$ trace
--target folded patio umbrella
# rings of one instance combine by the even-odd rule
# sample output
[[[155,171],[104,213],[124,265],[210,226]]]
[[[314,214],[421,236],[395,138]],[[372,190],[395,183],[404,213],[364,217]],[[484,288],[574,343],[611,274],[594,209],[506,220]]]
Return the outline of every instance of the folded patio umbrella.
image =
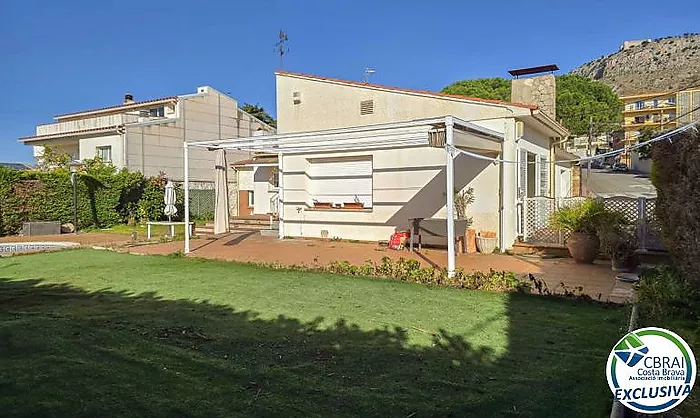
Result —
[[[172,217],[178,212],[175,206],[176,198],[175,187],[172,181],[168,181],[165,187],[164,200],[165,206],[164,213],[168,218],[170,222]]]
[[[225,150],[221,149],[216,151],[215,170],[215,200],[214,223],[214,233],[217,234],[225,233],[229,231],[229,208],[227,176],[227,170]]]

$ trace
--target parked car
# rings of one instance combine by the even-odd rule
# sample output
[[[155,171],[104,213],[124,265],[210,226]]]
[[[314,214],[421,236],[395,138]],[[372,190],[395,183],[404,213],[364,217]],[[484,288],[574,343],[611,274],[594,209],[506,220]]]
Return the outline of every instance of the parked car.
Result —
[[[629,171],[628,170],[628,166],[624,163],[616,163],[612,165],[612,171],[621,172]]]

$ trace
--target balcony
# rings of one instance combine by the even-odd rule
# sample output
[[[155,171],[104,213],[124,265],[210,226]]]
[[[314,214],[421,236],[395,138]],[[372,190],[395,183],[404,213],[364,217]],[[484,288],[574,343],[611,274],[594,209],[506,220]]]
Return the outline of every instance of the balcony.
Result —
[[[36,126],[36,135],[38,136],[59,134],[93,129],[106,128],[139,121],[139,116],[135,115],[120,114],[111,115],[87,118],[41,125]]]

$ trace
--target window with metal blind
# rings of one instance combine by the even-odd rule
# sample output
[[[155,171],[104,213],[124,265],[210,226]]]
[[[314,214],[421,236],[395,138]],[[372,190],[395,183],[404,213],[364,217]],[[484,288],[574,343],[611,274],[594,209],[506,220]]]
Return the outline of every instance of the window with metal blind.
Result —
[[[361,203],[366,207],[372,207],[372,158],[369,156],[360,158],[335,158],[313,159],[308,160],[310,168],[308,172],[309,180],[308,190],[313,202],[338,204],[353,203]]]

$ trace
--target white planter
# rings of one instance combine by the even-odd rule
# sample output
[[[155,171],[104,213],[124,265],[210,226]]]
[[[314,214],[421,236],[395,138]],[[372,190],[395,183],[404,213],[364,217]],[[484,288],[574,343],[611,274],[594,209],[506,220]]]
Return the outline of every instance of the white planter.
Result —
[[[480,237],[476,236],[476,245],[479,252],[484,254],[493,253],[496,247],[497,243],[497,238],[490,238]]]

